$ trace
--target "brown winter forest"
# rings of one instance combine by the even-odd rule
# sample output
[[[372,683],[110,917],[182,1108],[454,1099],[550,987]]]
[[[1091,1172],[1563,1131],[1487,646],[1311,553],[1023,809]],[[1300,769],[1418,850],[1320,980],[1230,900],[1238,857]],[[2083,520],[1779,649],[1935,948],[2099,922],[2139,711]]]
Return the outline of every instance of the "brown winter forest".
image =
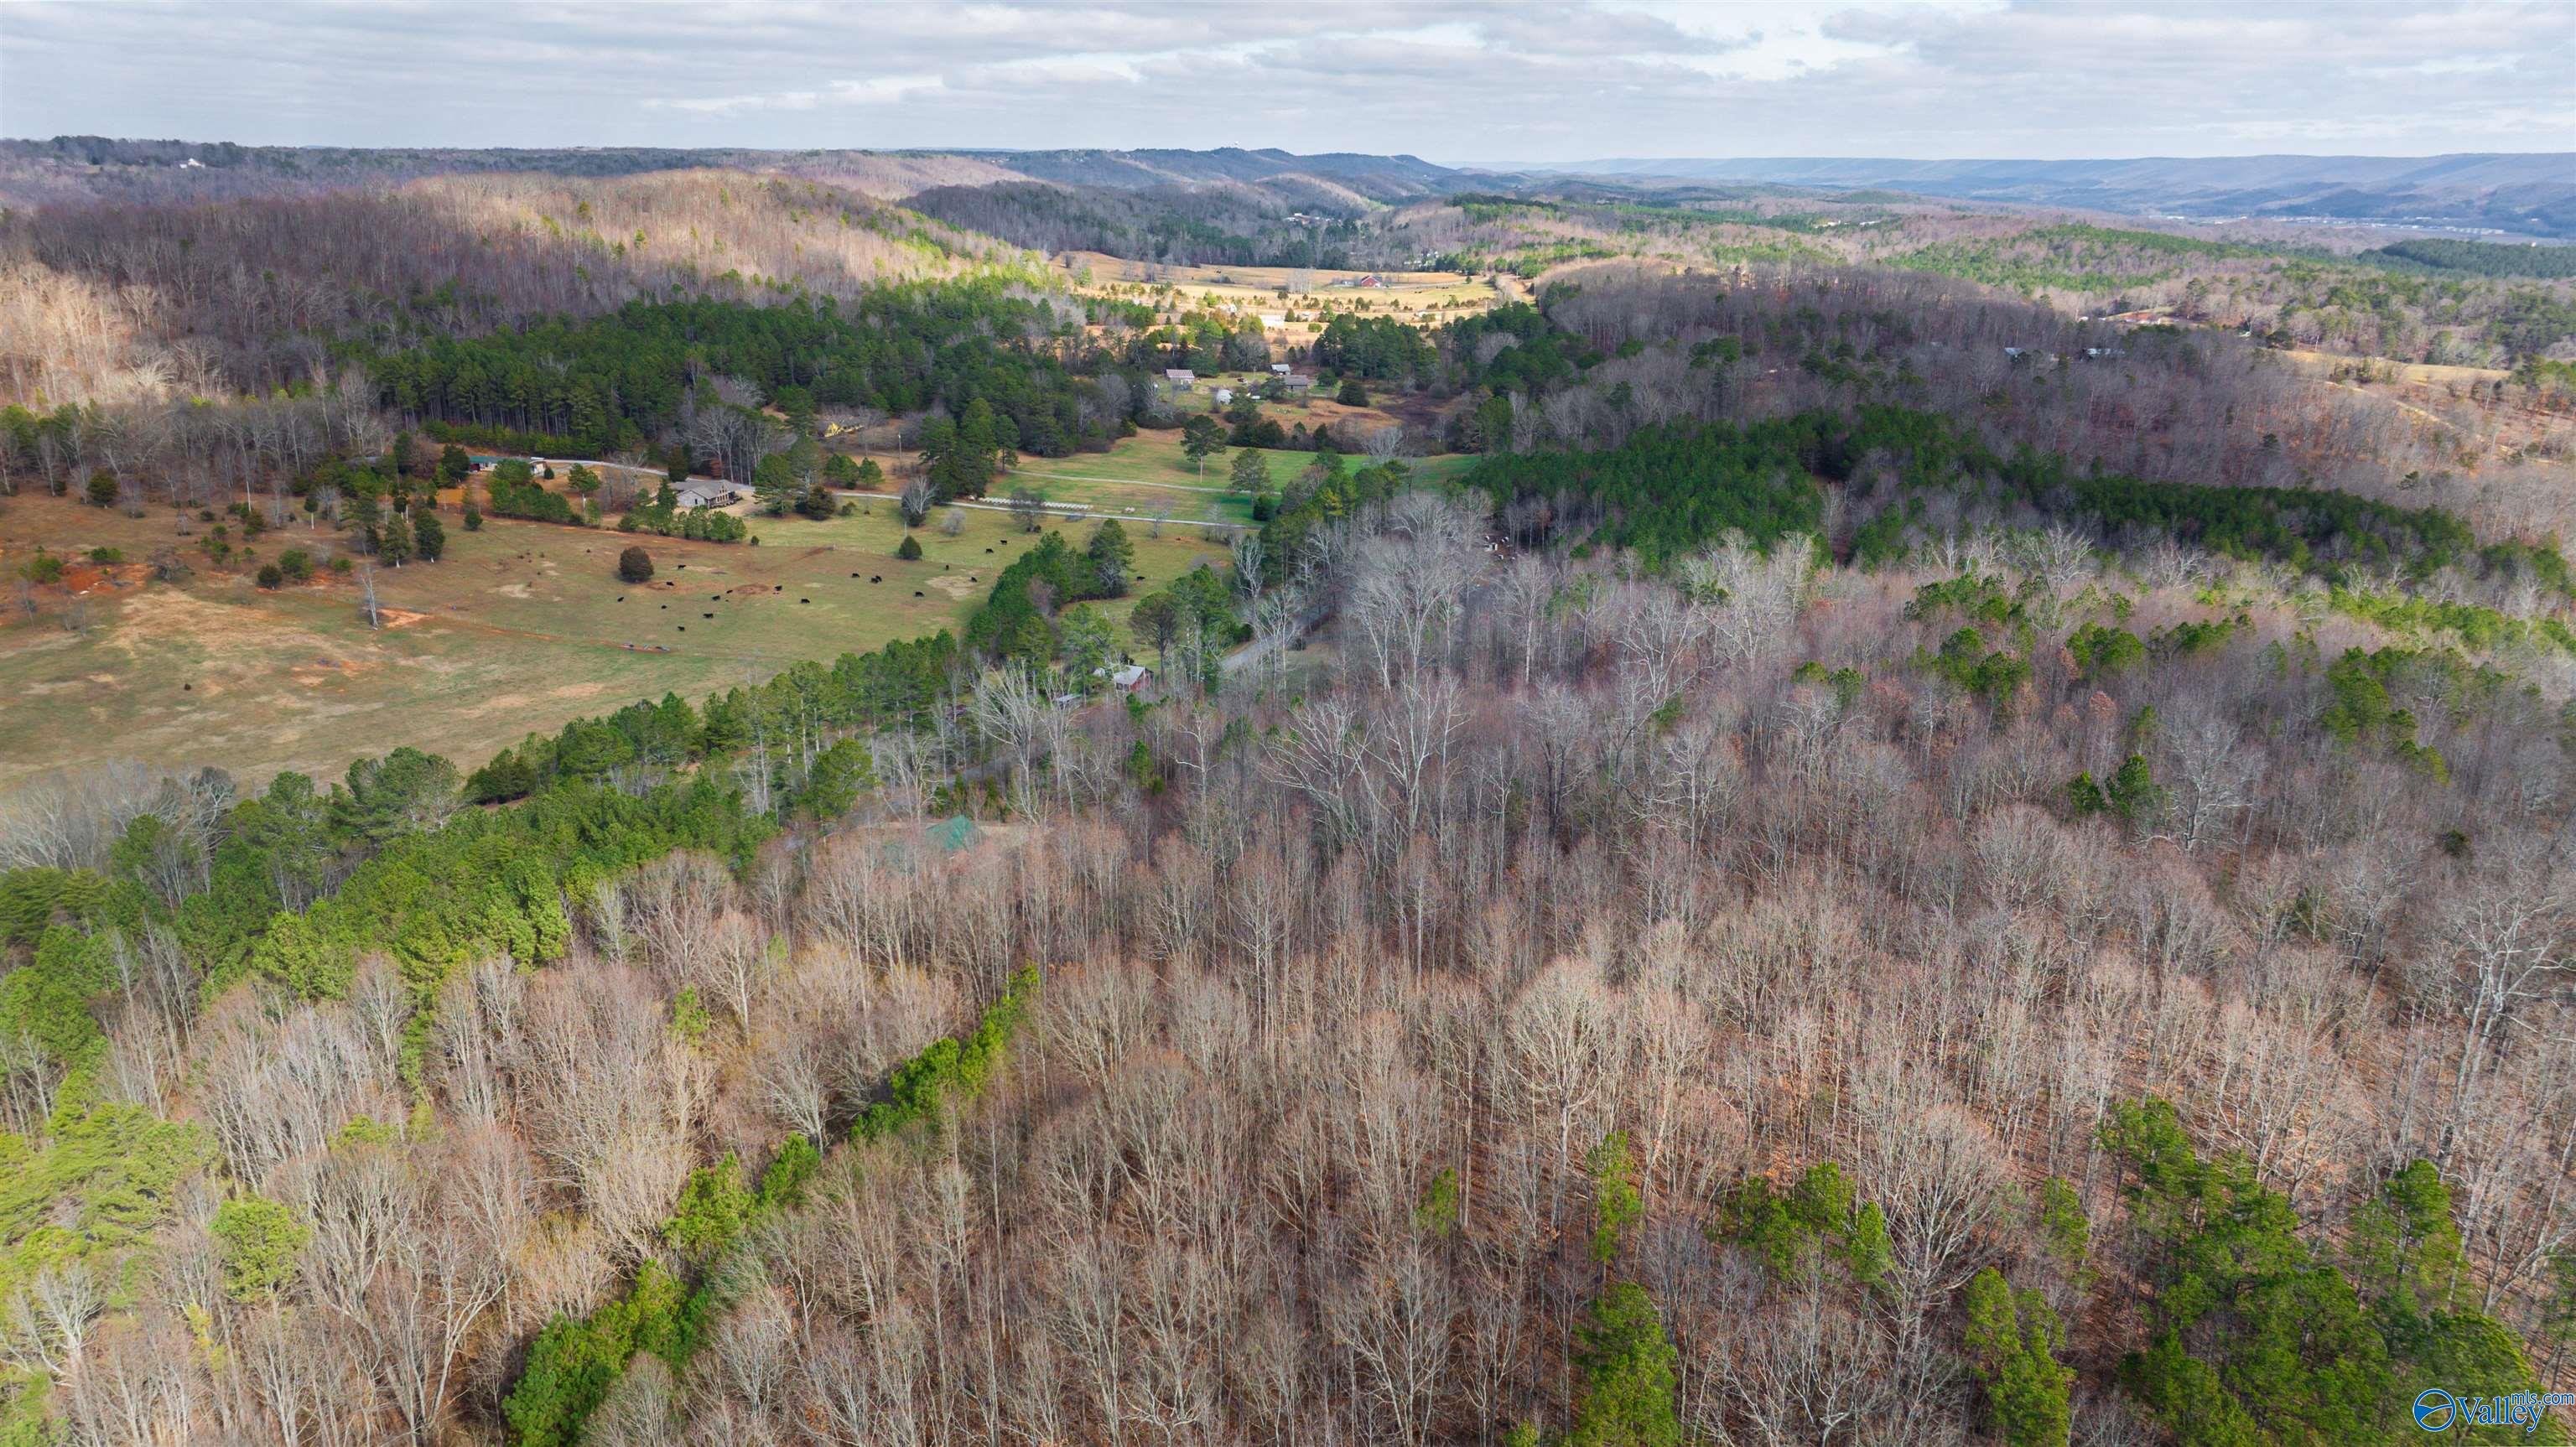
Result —
[[[979,563],[956,629],[859,653],[825,631],[704,698],[621,699],[454,760],[385,737],[341,777],[241,785],[218,756],[54,772],[0,797],[0,1445],[1087,1447],[2361,1447],[2413,1439],[2417,1395],[2576,1391],[2576,595],[2565,279],[2455,280],[2279,311],[2354,253],[2258,258],[2254,241],[1900,197],[1641,195],[1634,186],[1341,166],[1127,182],[1097,153],[853,169],[740,156],[597,178],[478,170],[424,151],[342,186],[100,179],[48,159],[40,205],[0,215],[0,660],[41,717],[56,651],[120,637],[91,604],[186,596],[391,637],[377,581],[466,566],[430,544],[603,549],[567,587],[645,603],[882,504],[911,548],[1014,494],[1019,541]],[[1050,529],[1026,463],[1064,458],[1138,479],[1171,438],[1245,509],[1204,523],[1212,565],[1152,590],[1108,507]],[[1036,249],[1158,236],[1140,262],[1280,268],[1278,325],[1189,286],[1084,295]],[[11,519],[125,516],[193,541],[149,563],[17,546]],[[1397,263],[1499,279],[1494,309],[1412,326],[1357,271]],[[310,548],[304,594],[194,539]],[[2441,332],[2475,378],[2376,381],[2365,363],[2430,362]],[[720,474],[758,491],[717,510],[637,485]],[[637,471],[594,499],[567,459],[611,459]],[[1164,377],[1240,375],[1229,411]],[[2569,1441],[2565,1406],[2492,1440]],[[1340,400],[1300,411],[1273,362]]]

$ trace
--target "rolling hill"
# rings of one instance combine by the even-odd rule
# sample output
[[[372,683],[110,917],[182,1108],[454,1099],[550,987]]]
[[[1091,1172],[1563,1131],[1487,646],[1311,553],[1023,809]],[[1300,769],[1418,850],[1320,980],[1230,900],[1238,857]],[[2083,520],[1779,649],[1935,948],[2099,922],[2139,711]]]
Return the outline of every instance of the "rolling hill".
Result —
[[[1920,160],[1881,158],[1622,158],[1510,167],[1522,170],[1608,176],[1767,183],[1827,188],[1892,187],[1932,196],[2216,220],[2250,216],[2576,238],[2576,154],[2473,153],[2428,157],[2266,156],[2045,161],[1996,159]]]

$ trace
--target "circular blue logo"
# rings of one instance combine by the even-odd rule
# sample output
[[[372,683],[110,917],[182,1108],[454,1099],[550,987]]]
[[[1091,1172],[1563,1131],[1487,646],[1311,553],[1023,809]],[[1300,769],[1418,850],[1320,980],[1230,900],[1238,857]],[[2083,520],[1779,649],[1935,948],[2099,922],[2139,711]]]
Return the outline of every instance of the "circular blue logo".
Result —
[[[2442,1432],[2452,1425],[2457,1413],[2457,1402],[2451,1394],[2441,1389],[2428,1389],[2415,1399],[2412,1406],[2413,1418],[2419,1428],[2428,1432]]]

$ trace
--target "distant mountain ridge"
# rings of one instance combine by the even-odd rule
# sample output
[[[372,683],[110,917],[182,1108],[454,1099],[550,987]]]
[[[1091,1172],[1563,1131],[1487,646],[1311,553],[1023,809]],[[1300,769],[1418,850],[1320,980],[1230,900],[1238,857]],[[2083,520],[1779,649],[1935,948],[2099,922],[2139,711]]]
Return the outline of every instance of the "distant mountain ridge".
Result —
[[[1253,188],[1286,205],[1355,209],[1371,203],[1401,202],[1489,183],[1489,178],[1428,163],[1416,157],[1336,153],[1302,156],[1274,148],[1010,151],[986,149],[920,150],[599,147],[513,148],[376,148],[243,146],[232,143],[63,136],[44,140],[0,139],[0,206],[47,206],[99,200],[215,200],[257,195],[300,194],[398,183],[428,175],[514,173],[599,177],[718,167],[832,182],[887,200],[933,188],[1034,182],[1117,191],[1223,186]]]
[[[1300,156],[1277,148],[1249,149],[1225,147],[1202,151],[1174,149],[1021,151],[963,150],[949,153],[988,162],[1036,180],[1123,190],[1217,182],[1269,185],[1306,179],[1330,183],[1377,201],[1413,199],[1480,183],[1480,178],[1407,155],[1332,153]]]
[[[2576,153],[2462,153],[2427,157],[2265,155],[2203,158],[2154,157],[2055,161],[1999,159],[1915,160],[1892,158],[1614,158],[1562,163],[1513,164],[1496,168],[1534,173],[1706,181],[1737,181],[1825,188],[1893,188],[1930,196],[2174,216],[2209,221],[2237,218],[2316,219],[2553,237],[2576,237]]]
[[[0,140],[0,207],[74,205],[96,200],[212,200],[389,185],[429,175],[519,172],[598,177],[703,167],[829,182],[887,201],[938,190],[1035,183],[1085,191],[1160,194],[1233,192],[1254,206],[1342,215],[1471,190],[1574,182],[1732,184],[1823,189],[1892,189],[1933,197],[2218,221],[2243,217],[2419,227],[2431,230],[2576,240],[2576,153],[2471,153],[2426,157],[2258,155],[2237,157],[2070,160],[1839,158],[1608,158],[1576,162],[1449,168],[1409,154],[1295,153],[1276,148],[1050,149],[437,148],[256,147],[224,143],[67,136],[43,140]]]

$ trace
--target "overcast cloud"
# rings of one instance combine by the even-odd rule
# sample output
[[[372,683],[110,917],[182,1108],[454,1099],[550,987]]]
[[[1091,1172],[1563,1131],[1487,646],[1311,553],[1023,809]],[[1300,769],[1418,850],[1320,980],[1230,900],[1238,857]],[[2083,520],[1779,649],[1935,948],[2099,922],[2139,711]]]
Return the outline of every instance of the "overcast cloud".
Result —
[[[0,0],[0,135],[78,133],[280,144],[859,147],[1275,146],[1295,151],[1410,152],[1438,162],[1557,161],[1609,156],[1869,155],[1938,158],[2576,150],[2576,0],[2489,0],[2465,6],[2298,0],[1914,0],[1423,4],[1255,3],[890,4],[58,3]]]

